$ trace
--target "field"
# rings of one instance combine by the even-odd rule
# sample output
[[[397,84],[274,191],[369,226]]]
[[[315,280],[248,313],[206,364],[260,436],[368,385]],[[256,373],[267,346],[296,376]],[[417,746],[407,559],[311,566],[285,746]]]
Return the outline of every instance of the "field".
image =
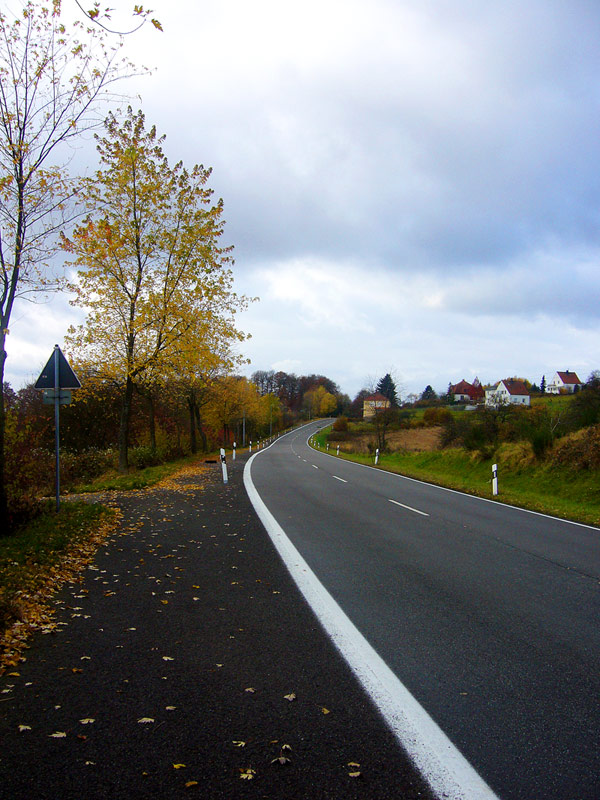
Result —
[[[436,450],[439,446],[441,430],[439,426],[428,428],[414,428],[389,431],[386,437],[390,450],[399,451],[418,452]],[[352,452],[369,453],[369,444],[373,438],[372,432],[363,432],[352,436],[351,441],[339,442],[341,452],[352,453]]]

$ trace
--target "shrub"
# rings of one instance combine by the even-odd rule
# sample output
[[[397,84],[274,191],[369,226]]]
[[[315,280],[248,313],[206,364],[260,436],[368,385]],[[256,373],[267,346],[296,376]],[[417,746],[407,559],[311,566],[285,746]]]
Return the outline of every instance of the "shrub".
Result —
[[[429,427],[431,426],[445,424],[452,418],[452,414],[448,409],[439,407],[431,407],[426,409],[425,410],[423,416],[424,424]]]
[[[600,423],[565,436],[556,443],[551,451],[550,459],[553,464],[567,466],[577,470],[600,469]]]
[[[327,437],[328,441],[333,442],[338,442],[347,441],[350,437],[348,433],[344,431],[340,431],[332,430]]]
[[[348,431],[348,421],[347,417],[342,415],[342,416],[337,417],[333,425],[333,431],[339,432],[343,432]]]
[[[51,494],[54,484],[55,469],[54,464],[54,455],[42,448],[31,446],[36,437],[28,424],[19,424],[15,416],[9,413],[6,418],[5,441],[5,486],[11,526],[22,523],[36,515],[40,509],[40,495]]]
[[[89,483],[115,466],[115,456],[112,450],[100,450],[96,448],[91,448],[77,453],[67,452],[61,452],[60,460],[61,470],[61,484],[66,489],[71,489],[79,483]]]
[[[498,463],[501,467],[505,467],[511,471],[518,472],[532,466],[535,459],[534,447],[528,442],[519,442],[515,443],[505,443],[500,446],[497,452],[496,458]]]
[[[129,452],[129,462],[134,468],[141,469],[151,466],[156,466],[164,461],[164,451],[162,447],[158,447],[155,449],[148,445],[143,445],[131,449]]]

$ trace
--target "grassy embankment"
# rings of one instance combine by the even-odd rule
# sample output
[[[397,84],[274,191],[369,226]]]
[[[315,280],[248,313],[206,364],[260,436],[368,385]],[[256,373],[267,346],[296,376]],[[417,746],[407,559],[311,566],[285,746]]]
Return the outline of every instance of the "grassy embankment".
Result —
[[[542,462],[536,463],[520,458],[519,446],[501,445],[493,459],[483,459],[460,448],[436,449],[420,452],[397,451],[380,456],[378,468],[479,496],[568,519],[600,526],[600,476],[596,470],[575,470]],[[341,458],[372,466],[375,458],[368,453],[340,452]],[[498,464],[499,496],[492,498],[491,478],[493,462]],[[330,428],[314,437],[320,448],[325,449]],[[329,450],[330,455],[336,456],[336,442],[331,442]]]

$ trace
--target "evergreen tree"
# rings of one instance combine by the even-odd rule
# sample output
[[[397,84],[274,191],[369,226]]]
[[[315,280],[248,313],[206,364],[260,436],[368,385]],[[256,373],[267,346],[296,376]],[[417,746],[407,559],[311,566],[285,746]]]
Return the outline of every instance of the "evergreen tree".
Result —
[[[546,388],[546,382],[545,375],[543,375],[541,381],[540,388],[540,392],[541,394],[545,394]]]
[[[384,377],[379,380],[376,387],[376,391],[380,393],[390,401],[392,407],[398,407],[398,401],[395,383],[388,372]]]
[[[431,385],[427,385],[421,395],[421,401],[428,401],[437,400],[438,398],[437,394]]]

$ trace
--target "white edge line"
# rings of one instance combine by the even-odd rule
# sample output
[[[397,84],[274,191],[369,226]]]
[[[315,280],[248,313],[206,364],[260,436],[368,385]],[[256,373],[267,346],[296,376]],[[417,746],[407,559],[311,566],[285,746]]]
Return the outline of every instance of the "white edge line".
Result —
[[[389,502],[399,506],[408,510],[415,513],[428,517],[431,516],[427,513],[419,510],[395,500],[389,498]]]
[[[250,500],[289,572],[323,627],[377,707],[399,742],[436,795],[447,800],[500,800],[380,657],[345,614],[320,582],[279,525],[258,494],[251,477],[251,466],[255,457],[265,451],[259,451],[248,460],[244,468],[243,481]]]
[[[600,527],[578,522],[573,520],[567,519],[505,503],[443,486],[407,476],[380,468],[347,459],[341,459],[347,464],[351,464],[355,466],[373,470],[399,479],[423,484],[439,490],[455,494],[478,501],[492,504],[500,508],[512,509],[521,512],[534,515],[599,532]],[[310,446],[309,441],[310,437],[305,441],[312,451],[338,460],[338,457],[332,454]]]

